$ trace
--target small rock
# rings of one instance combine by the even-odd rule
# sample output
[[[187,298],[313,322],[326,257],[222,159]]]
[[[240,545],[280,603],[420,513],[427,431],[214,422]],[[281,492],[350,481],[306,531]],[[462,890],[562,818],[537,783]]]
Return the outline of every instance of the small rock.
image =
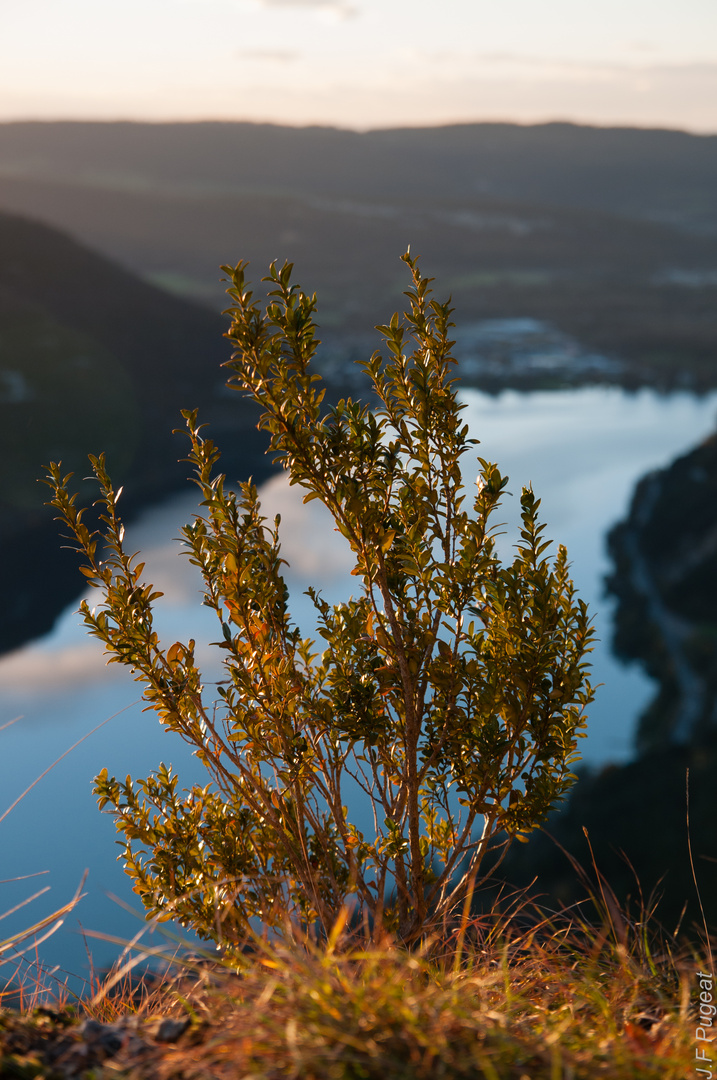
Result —
[[[159,1042],[174,1042],[182,1035],[189,1025],[190,1021],[189,1018],[178,1019],[169,1017],[166,1017],[159,1022],[154,1035],[155,1040]]]
[[[85,1041],[95,1047],[101,1048],[107,1056],[113,1056],[122,1048],[123,1040],[115,1025],[104,1024],[90,1018],[81,1025],[80,1032]]]

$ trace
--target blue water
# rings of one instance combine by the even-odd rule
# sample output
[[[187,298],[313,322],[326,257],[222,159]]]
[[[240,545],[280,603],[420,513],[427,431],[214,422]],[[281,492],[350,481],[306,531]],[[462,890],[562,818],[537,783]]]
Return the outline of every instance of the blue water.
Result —
[[[43,963],[82,978],[88,973],[87,944],[98,968],[110,962],[118,952],[117,946],[80,934],[80,927],[128,939],[142,927],[141,917],[126,912],[109,894],[139,910],[117,858],[113,819],[98,813],[91,789],[93,776],[104,766],[114,775],[144,776],[162,761],[173,763],[185,785],[203,779],[204,772],[178,737],[165,734],[152,714],[141,711],[138,688],[118,665],[105,666],[100,643],[87,637],[76,614],[69,610],[48,637],[0,659],[0,726],[21,715],[22,719],[0,731],[0,814],[72,744],[108,717],[113,718],[56,765],[0,824],[0,914],[48,884],[51,890],[14,915],[0,921],[0,939],[47,914],[71,898],[87,868],[86,895],[58,933],[38,948]],[[612,604],[604,597],[602,581],[608,568],[604,544],[606,531],[626,513],[635,483],[647,470],[667,464],[714,428],[717,395],[700,398],[684,393],[665,395],[601,387],[558,392],[504,393],[496,398],[465,390],[466,420],[481,443],[476,453],[493,460],[511,477],[501,520],[507,523],[502,549],[509,555],[522,485],[530,482],[541,499],[547,535],[567,545],[577,586],[593,610],[600,639],[594,655],[594,681],[604,684],[590,713],[589,736],[583,743],[584,758],[594,763],[627,760],[636,718],[651,694],[650,684],[638,670],[623,668],[609,653]],[[152,511],[128,531],[128,547],[141,550],[150,580],[166,594],[157,606],[157,627],[165,644],[193,636],[198,642],[208,686],[219,673],[210,643],[218,636],[213,615],[200,606],[198,581],[174,537],[196,509],[196,496],[188,483],[188,494]],[[279,475],[263,486],[262,499],[268,518],[281,511],[288,584],[296,620],[309,632],[313,609],[302,593],[311,584],[320,586],[329,602],[345,598],[356,581],[348,575],[354,561],[319,503],[302,504],[300,492]],[[468,462],[464,479],[470,487],[478,471]],[[0,967],[0,977],[12,975],[13,965]],[[40,876],[14,882],[6,880],[47,871]]]

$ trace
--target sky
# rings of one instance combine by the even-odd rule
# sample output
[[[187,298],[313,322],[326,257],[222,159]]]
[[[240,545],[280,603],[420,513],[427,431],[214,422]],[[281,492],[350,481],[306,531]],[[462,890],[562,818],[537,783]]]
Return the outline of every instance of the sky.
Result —
[[[717,0],[441,0],[258,0],[122,0],[122,4],[103,4],[93,0],[0,0],[0,120],[29,119],[234,119],[300,124],[319,123],[359,129],[483,120],[534,122],[559,119],[586,123],[669,127],[717,133]]]

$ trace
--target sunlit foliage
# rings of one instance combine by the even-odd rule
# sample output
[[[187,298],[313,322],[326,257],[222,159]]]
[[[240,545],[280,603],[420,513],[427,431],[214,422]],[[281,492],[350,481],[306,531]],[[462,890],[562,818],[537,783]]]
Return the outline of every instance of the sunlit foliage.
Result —
[[[303,636],[289,616],[279,540],[279,519],[267,526],[252,483],[232,491],[214,470],[220,453],[202,434],[195,413],[184,413],[204,512],[182,530],[191,560],[203,573],[206,604],[218,614],[225,671],[216,700],[210,700],[194,657],[194,641],[161,644],[153,627],[153,587],[124,547],[116,493],[101,457],[92,460],[100,488],[102,532],[90,531],[58,463],[50,466],[55,505],[85,559],[84,574],[103,596],[98,608],[81,605],[85,623],[115,661],[130,666],[161,723],[190,742],[209,774],[207,786],[183,790],[169,767],[135,783],[99,774],[95,785],[101,808],[110,807],[125,843],[125,867],[149,914],[176,917],[230,949],[242,945],[250,919],[281,932],[297,922],[324,935],[349,911],[376,934],[388,929],[406,943],[417,940],[471,896],[489,846],[524,837],[568,790],[592,691],[585,674],[592,633],[586,605],[575,597],[564,547],[551,562],[532,489],[520,494],[522,525],[511,563],[500,561],[490,521],[507,484],[496,465],[481,459],[473,501],[466,500],[462,477],[472,447],[455,388],[449,306],[435,301],[415,259],[405,256],[412,277],[408,313],[379,328],[385,347],[361,364],[374,389],[372,406],[347,399],[325,408],[321,382],[310,366],[316,350],[315,301],[291,282],[291,266],[271,267],[269,300],[264,310],[245,283],[245,263],[225,270],[232,283],[230,385],[253,397],[264,409],[260,424],[271,436],[271,451],[294,483],[327,507],[354,556],[355,595],[334,607],[312,590],[322,646]],[[370,808],[374,828],[361,832],[347,806]]]

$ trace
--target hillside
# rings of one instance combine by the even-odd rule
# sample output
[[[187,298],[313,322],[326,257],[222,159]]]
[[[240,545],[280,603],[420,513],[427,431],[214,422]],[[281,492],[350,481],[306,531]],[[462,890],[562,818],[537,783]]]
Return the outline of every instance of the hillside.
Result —
[[[593,210],[678,224],[686,228],[717,227],[717,136],[699,136],[677,131],[590,127],[566,123],[536,124],[480,123],[359,132],[322,127],[300,128],[258,123],[15,122],[0,125],[0,174],[115,189],[207,193],[247,191],[391,200],[400,197],[461,199],[479,196]]]
[[[613,529],[608,542],[615,568],[608,584],[617,601],[614,648],[624,659],[639,662],[657,683],[658,693],[640,722],[638,745],[643,750],[681,744],[713,731],[717,706],[717,436],[713,436],[666,468],[644,477],[636,489],[628,518]]]
[[[690,839],[696,876],[710,932],[716,931],[717,897],[717,840],[714,827],[714,794],[717,781],[717,738],[714,731],[689,744],[644,752],[630,764],[607,766],[598,771],[583,769],[563,808],[552,813],[543,831],[533,834],[526,845],[514,846],[498,872],[499,878],[521,888],[533,884],[532,893],[555,908],[585,900],[585,889],[566,851],[584,868],[594,893],[599,896],[595,865],[603,876],[602,889],[613,891],[621,908],[637,923],[642,917],[641,902],[649,907],[657,901],[656,920],[670,934],[680,925],[683,934],[697,941],[702,935],[702,914],[691,870],[686,813],[686,772],[689,768],[690,810]],[[593,917],[592,905],[585,906],[584,915]]]
[[[230,419],[222,402],[220,365],[229,353],[222,336],[224,321],[204,308],[170,297],[55,230],[22,218],[0,213],[0,442],[3,464],[0,473],[0,585],[4,598],[4,616],[0,630],[0,650],[14,647],[49,630],[57,614],[80,590],[75,554],[60,550],[57,528],[44,504],[47,490],[37,482],[49,460],[62,460],[69,471],[87,472],[87,454],[105,451],[117,482],[129,486],[123,509],[129,515],[169,494],[184,482],[187,467],[178,463],[185,447],[170,431],[181,424],[180,409],[199,406],[227,447],[226,467],[230,473],[266,472],[262,441],[254,428],[255,414],[237,398]]]
[[[248,257],[258,278],[271,259],[296,261],[298,277],[322,297],[322,331],[337,351],[393,310],[405,286],[397,259],[409,243],[455,301],[459,325],[470,326],[483,320],[531,318],[566,335],[583,350],[607,358],[608,377],[629,384],[714,386],[717,374],[717,139],[671,132],[598,129],[562,124],[529,126],[491,124],[359,133],[323,128],[300,129],[248,124],[25,123],[0,125],[0,206],[58,225],[149,281],[217,309],[224,299],[217,266]],[[497,372],[481,355],[472,367],[472,381],[490,387],[516,382],[509,364]],[[567,362],[551,373],[550,378],[579,378]]]

